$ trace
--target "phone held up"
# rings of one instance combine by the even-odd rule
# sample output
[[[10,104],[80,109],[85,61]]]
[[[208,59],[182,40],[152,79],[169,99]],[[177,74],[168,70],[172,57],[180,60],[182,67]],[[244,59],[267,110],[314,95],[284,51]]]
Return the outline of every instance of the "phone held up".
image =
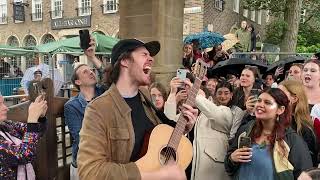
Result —
[[[89,30],[87,29],[82,29],[84,30],[79,30],[80,41],[80,45],[81,49],[85,50],[89,48],[90,46],[90,37]]]
[[[246,136],[242,136],[241,138],[240,136],[240,140],[238,144],[238,148],[242,148],[245,147],[250,148],[251,146],[251,138]]]
[[[254,96],[254,100],[255,98],[257,100],[260,93],[260,90],[258,89],[251,89],[250,94],[250,96]]]
[[[177,71],[176,78],[177,76],[180,80],[185,81],[186,80],[187,72],[189,72],[185,69],[177,69]],[[180,90],[184,90],[184,83],[178,88],[178,93]]]

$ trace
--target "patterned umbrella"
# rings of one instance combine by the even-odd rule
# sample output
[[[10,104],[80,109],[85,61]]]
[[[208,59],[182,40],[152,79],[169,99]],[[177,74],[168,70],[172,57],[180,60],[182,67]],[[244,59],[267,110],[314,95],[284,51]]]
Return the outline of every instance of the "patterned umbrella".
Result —
[[[193,40],[198,40],[200,48],[203,49],[210,48],[208,47],[213,47],[222,43],[225,39],[222,35],[218,33],[211,32],[205,31],[207,32],[202,32],[190,35],[185,38],[184,43],[192,43]]]

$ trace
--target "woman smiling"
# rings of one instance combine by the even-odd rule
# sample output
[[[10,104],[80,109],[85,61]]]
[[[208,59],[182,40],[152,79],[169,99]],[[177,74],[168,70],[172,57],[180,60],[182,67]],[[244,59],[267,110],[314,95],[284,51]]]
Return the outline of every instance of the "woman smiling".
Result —
[[[236,139],[232,143],[229,148],[225,161],[225,167],[227,172],[236,179],[255,180],[270,180],[277,179],[281,180],[288,179],[297,179],[302,171],[312,167],[312,161],[309,153],[307,147],[300,136],[293,130],[290,127],[291,112],[288,99],[282,90],[276,88],[272,88],[267,90],[260,95],[256,104],[255,112],[255,119],[239,129],[236,135]],[[251,142],[245,146],[241,146],[241,139],[246,138],[244,137],[251,139]]]

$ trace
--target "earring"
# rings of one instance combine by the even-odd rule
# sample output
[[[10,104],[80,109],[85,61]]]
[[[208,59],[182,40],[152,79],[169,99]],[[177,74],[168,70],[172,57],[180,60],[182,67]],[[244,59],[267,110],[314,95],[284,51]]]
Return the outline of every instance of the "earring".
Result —
[[[277,123],[278,122],[280,121],[279,114],[276,119]]]

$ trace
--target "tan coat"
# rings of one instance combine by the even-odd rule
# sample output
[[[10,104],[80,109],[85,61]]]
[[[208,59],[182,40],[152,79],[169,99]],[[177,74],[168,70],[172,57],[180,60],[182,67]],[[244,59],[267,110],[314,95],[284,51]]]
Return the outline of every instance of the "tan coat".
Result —
[[[135,163],[129,161],[133,150],[135,138],[134,132],[131,119],[131,110],[125,101],[121,96],[115,85],[112,85],[109,90],[94,100],[87,106],[82,127],[80,134],[80,139],[78,157],[77,161],[80,179],[85,180],[137,180],[141,179],[140,173]],[[146,105],[145,100],[141,94],[142,101],[147,116],[155,125],[161,123],[155,115],[154,111]],[[147,91],[141,89],[145,95],[149,96]]]
[[[228,139],[235,134],[239,126],[244,113],[240,108],[236,107],[231,108],[224,106],[217,106],[211,101],[200,95],[196,96],[196,106],[201,112],[197,119],[194,129],[193,154],[191,180],[226,180],[230,179],[225,170],[224,165],[224,160],[228,147]],[[165,104],[164,111],[167,117],[176,121],[178,116],[176,113],[176,102],[166,102]]]
[[[225,171],[224,164],[224,159],[227,152],[228,146],[228,140],[233,122],[233,116],[230,108],[225,106],[218,106],[209,100],[202,96],[197,96],[196,100],[196,104],[202,114],[195,124],[193,147],[193,154],[192,169],[191,180],[226,180],[230,179]]]

